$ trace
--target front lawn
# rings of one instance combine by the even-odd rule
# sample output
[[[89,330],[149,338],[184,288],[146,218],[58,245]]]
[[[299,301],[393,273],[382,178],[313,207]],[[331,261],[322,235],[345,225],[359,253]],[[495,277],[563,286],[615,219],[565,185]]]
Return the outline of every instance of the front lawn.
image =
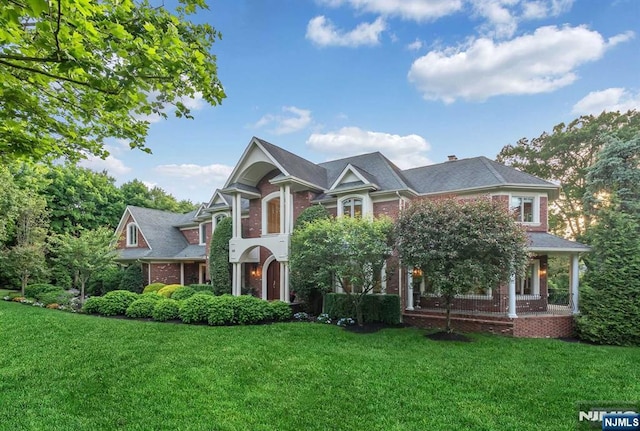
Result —
[[[353,334],[333,325],[290,323],[255,326],[213,327],[113,319],[55,311],[0,301],[0,428],[39,430],[154,430],[472,430],[576,430],[577,417],[576,402],[583,400],[636,400],[640,395],[640,348],[601,347],[553,340],[527,340],[473,334],[474,343],[432,342],[418,329],[388,329],[372,334]]]

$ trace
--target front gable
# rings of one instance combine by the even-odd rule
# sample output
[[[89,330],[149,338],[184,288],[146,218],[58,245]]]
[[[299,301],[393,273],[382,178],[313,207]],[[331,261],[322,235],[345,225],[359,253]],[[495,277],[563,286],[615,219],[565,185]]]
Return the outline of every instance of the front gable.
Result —
[[[374,191],[379,189],[378,185],[375,182],[375,177],[362,169],[348,163],[347,165],[340,174],[331,186],[328,192],[334,194],[337,192],[349,192],[357,190],[363,190]]]
[[[117,249],[138,248],[151,250],[151,246],[140,225],[131,211],[129,206],[127,206],[120,220],[115,232],[115,236],[117,240]],[[129,245],[127,241],[127,230],[131,224],[135,224],[137,227],[137,235],[138,233],[137,245]]]

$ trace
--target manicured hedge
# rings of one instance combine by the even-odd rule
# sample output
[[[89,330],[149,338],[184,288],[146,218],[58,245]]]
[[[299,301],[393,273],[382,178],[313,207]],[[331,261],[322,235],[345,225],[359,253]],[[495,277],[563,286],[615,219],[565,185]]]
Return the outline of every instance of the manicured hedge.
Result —
[[[39,294],[37,298],[39,302],[43,303],[45,306],[52,304],[65,305],[69,305],[74,295],[63,290],[59,289],[58,291],[55,291]]]
[[[207,322],[210,314],[215,305],[215,297],[213,296],[202,294],[196,294],[183,301],[180,307],[180,318],[185,323],[198,323]]]
[[[158,291],[165,286],[167,285],[164,283],[156,282],[158,283],[153,283],[148,285],[143,289],[143,293],[156,292]]]
[[[157,321],[164,321],[178,319],[179,317],[180,306],[178,301],[160,296],[160,300],[156,302],[152,314],[152,318]]]
[[[363,302],[363,315],[365,322],[380,322],[390,324],[396,324],[400,323],[400,300],[398,295],[365,295]],[[355,312],[347,294],[330,293],[325,295],[325,312],[333,319],[338,319],[344,317],[350,317],[355,318]]]
[[[151,318],[153,314],[154,308],[158,301],[158,299],[154,299],[151,295],[148,295],[137,299],[130,304],[126,310],[125,315],[131,318]],[[156,296],[160,296],[153,294]]]
[[[230,325],[234,323],[234,310],[232,305],[233,297],[229,295],[220,296],[214,297],[211,303],[208,318],[208,325]]]
[[[188,286],[180,286],[179,288],[174,291],[171,295],[171,298],[177,300],[184,300],[194,295],[197,292],[192,287]]]
[[[104,295],[98,311],[101,314],[106,316],[123,315],[125,314],[127,309],[139,296],[138,294],[124,290],[115,290]]]
[[[44,283],[38,283],[36,284],[29,285],[25,287],[24,296],[30,298],[39,299],[40,295],[47,293],[54,292],[63,292],[64,289],[50,284]]]
[[[168,298],[170,298],[173,293],[179,288],[183,286],[179,284],[171,284],[163,287],[159,290],[158,289],[158,294]]]
[[[98,314],[103,305],[104,301],[104,297],[97,296],[95,297],[91,297],[86,300],[83,306],[82,311],[88,314]]]
[[[286,321],[291,320],[292,316],[292,312],[291,307],[289,304],[282,301],[273,301],[269,303],[269,307],[270,305],[273,320],[278,321]]]
[[[207,291],[213,293],[214,291],[213,286],[210,284],[189,284],[191,285],[187,286],[192,288],[197,292]]]
[[[234,312],[234,321],[239,324],[252,324],[261,322],[272,319],[272,309],[267,301],[248,295],[243,295],[239,296],[232,296],[230,302]]]

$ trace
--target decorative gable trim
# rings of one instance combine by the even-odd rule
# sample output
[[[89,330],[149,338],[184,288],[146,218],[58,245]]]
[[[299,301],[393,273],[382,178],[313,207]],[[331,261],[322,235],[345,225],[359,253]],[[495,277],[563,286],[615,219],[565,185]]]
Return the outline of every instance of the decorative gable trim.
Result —
[[[210,209],[214,206],[218,206],[218,208],[230,208],[232,203],[228,201],[224,195],[220,190],[221,189],[216,189],[214,193],[209,201],[206,205],[205,209]]]
[[[138,234],[142,236],[144,240],[147,245],[149,250],[152,250],[152,246],[146,237],[140,225],[131,211],[129,206],[127,206],[124,211],[122,216],[116,229],[115,236],[116,239],[119,239],[123,233],[127,235],[126,229],[130,223],[126,223],[130,216],[133,221],[133,223],[137,226]]]
[[[229,189],[232,184],[241,182],[240,176],[255,163],[260,161],[268,163],[279,170],[284,175],[289,176],[289,174],[284,168],[264,147],[254,136],[243,153],[240,159],[234,168],[230,176],[227,180],[223,188],[223,190]]]
[[[347,190],[352,191],[358,189],[363,189],[378,190],[379,187],[368,179],[366,174],[362,172],[356,167],[349,163],[343,170],[328,190],[333,191],[340,185],[345,185]]]

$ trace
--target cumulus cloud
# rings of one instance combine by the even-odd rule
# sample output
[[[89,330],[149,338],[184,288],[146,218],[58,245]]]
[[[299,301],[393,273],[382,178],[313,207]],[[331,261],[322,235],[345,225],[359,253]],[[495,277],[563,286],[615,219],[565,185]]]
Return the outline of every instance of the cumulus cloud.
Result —
[[[154,170],[160,174],[180,179],[184,179],[194,182],[201,182],[206,184],[219,183],[223,183],[228,178],[234,167],[220,164],[203,165],[191,164],[168,164],[166,165],[159,165]]]
[[[407,50],[416,51],[421,49],[423,45],[423,43],[421,40],[417,39],[415,41],[410,43],[406,46]]]
[[[613,37],[607,42],[598,32],[590,30],[584,26],[559,28],[554,26],[539,27],[535,32],[504,42],[496,42],[489,38],[478,38],[458,47],[431,51],[413,62],[407,77],[422,93],[426,100],[441,100],[448,104],[458,99],[481,101],[496,95],[532,94],[550,92],[570,84],[577,79],[576,68],[582,64],[600,59],[608,48],[629,38],[627,33]]]
[[[81,160],[78,165],[90,169],[97,172],[101,172],[104,170],[108,171],[110,175],[122,175],[131,171],[131,168],[125,165],[123,161],[111,155],[108,156],[104,159],[90,155],[85,159]]]
[[[323,133],[314,133],[308,138],[306,143],[308,147],[316,151],[327,154],[327,158],[336,158],[378,151],[382,153],[402,169],[433,163],[423,154],[430,150],[430,145],[423,137],[413,134],[403,136],[381,132],[368,131],[355,127],[344,127],[335,132]]]
[[[361,23],[353,30],[346,32],[335,27],[333,23],[324,16],[317,16],[309,21],[307,27],[306,38],[319,46],[338,46],[347,47],[370,46],[379,44],[381,34],[386,28],[386,24],[383,18],[379,17],[372,23]]]
[[[602,113],[603,111],[614,112],[616,111],[625,112],[633,109],[640,110],[640,92],[635,94],[623,88],[609,88],[604,90],[591,92],[579,101],[573,106],[572,113],[578,115],[586,115],[591,114],[596,115]]]
[[[259,128],[265,127],[269,125],[275,126],[272,132],[278,135],[281,135],[296,132],[309,126],[312,121],[311,111],[295,107],[296,106],[284,106],[282,109],[283,114],[278,115],[268,114],[259,119],[254,125],[254,127]]]
[[[396,16],[408,20],[421,21],[435,19],[452,14],[462,9],[463,5],[463,0],[320,0],[320,3],[328,6],[335,7],[346,5],[362,12],[374,13],[387,16]]]

